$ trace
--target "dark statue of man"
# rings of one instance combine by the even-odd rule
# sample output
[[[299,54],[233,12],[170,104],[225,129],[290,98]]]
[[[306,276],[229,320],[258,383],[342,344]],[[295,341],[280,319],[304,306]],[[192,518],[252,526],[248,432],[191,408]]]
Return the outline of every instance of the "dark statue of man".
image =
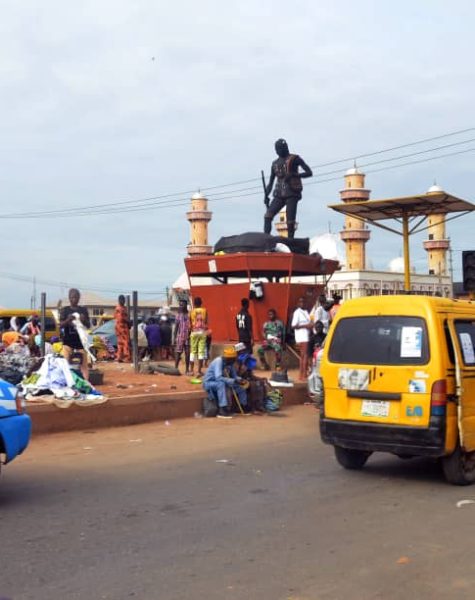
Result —
[[[265,201],[267,208],[264,218],[264,232],[270,234],[272,226],[272,221],[275,215],[285,206],[286,210],[288,234],[288,238],[294,238],[296,223],[297,203],[302,197],[302,178],[312,177],[313,173],[309,166],[305,163],[301,157],[295,154],[290,154],[287,143],[284,139],[278,139],[275,143],[275,148],[278,158],[272,162],[271,173],[269,182],[265,189]],[[273,198],[270,204],[268,199],[274,185],[275,179],[277,179],[273,193]],[[300,167],[303,172],[299,172]]]

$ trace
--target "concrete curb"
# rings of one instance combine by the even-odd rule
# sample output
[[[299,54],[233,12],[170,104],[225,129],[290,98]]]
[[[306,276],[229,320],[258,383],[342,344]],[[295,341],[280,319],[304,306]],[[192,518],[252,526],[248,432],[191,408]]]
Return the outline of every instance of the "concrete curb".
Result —
[[[197,412],[201,412],[204,394],[203,390],[193,391],[140,395],[111,398],[107,403],[95,406],[85,407],[74,405],[66,409],[60,409],[53,405],[31,405],[26,409],[33,422],[33,436],[58,432],[73,431],[123,426],[163,420],[169,420],[193,416]],[[306,383],[296,383],[293,388],[283,388],[284,400],[284,406],[303,404],[307,397]]]

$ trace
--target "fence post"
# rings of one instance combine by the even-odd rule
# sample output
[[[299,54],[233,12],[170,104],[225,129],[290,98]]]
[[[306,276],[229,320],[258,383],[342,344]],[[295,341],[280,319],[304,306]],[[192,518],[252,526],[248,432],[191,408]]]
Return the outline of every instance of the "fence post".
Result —
[[[41,339],[41,356],[45,357],[46,331],[46,293],[42,291],[41,296],[41,310],[40,317]]]
[[[132,297],[133,331],[133,356],[134,368],[135,372],[138,372],[139,363],[138,340],[138,292],[133,290]]]

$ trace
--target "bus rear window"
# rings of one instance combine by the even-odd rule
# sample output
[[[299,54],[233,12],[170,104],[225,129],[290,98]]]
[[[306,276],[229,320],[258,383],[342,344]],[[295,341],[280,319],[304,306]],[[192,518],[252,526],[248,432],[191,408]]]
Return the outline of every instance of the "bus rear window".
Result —
[[[426,325],[424,320],[417,317],[395,316],[372,316],[368,317],[360,317],[346,318],[339,321],[334,332],[329,350],[329,361],[336,363],[363,364],[376,365],[417,365],[426,364],[429,360],[429,350]]]
[[[475,366],[475,322],[471,321],[457,320],[455,323],[455,327],[457,334],[464,364],[468,366]]]

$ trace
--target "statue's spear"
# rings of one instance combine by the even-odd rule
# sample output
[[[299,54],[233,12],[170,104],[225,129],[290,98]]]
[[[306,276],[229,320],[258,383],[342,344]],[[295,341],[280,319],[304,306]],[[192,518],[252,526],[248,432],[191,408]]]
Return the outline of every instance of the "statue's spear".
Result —
[[[270,202],[269,198],[267,194],[267,189],[264,172],[265,171],[261,170],[261,175],[262,183],[264,191],[264,203],[266,207],[268,207]]]

